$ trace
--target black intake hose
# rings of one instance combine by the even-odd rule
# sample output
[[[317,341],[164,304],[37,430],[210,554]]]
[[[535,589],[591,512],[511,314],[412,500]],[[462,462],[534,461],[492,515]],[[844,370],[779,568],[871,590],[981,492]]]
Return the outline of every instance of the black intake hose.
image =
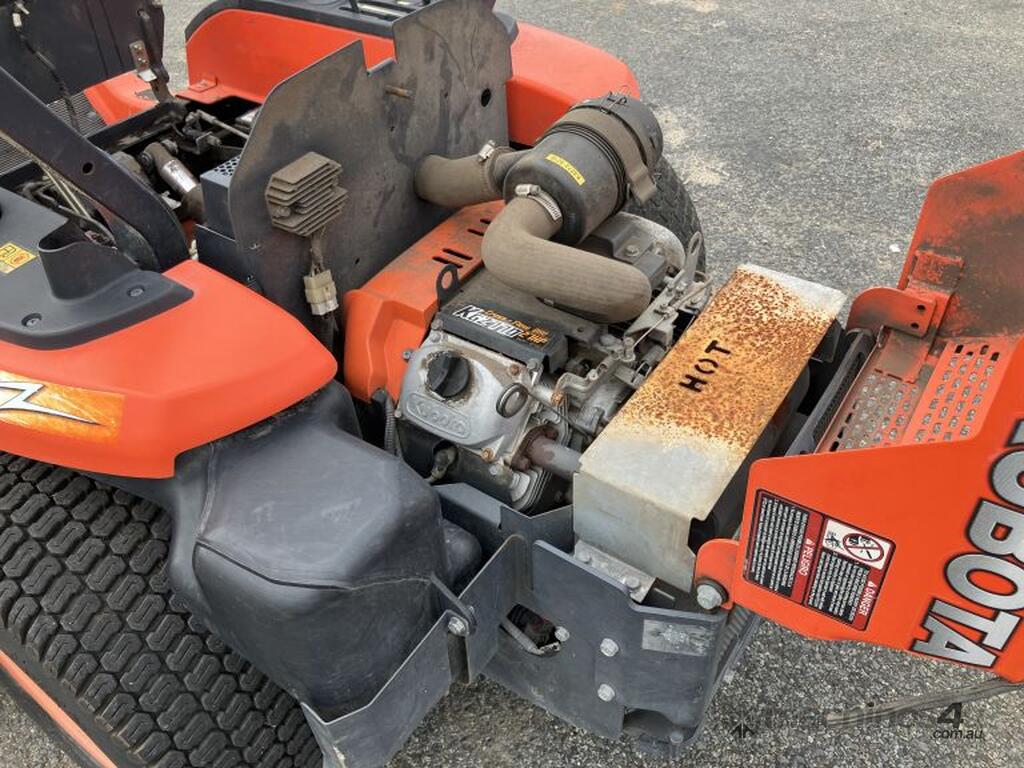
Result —
[[[461,158],[446,158],[436,155],[427,156],[419,165],[415,178],[415,186],[418,197],[446,208],[460,208],[502,198],[504,179],[512,165],[522,158],[525,152],[516,152],[506,147],[498,148],[489,143],[479,154]]]
[[[608,323],[624,322],[635,318],[650,304],[652,289],[645,274],[632,265],[550,240],[558,231],[560,224],[535,197],[519,197],[512,200],[488,227],[482,245],[484,265],[502,282],[529,292],[534,295]]]
[[[504,197],[509,203],[489,226],[481,249],[486,267],[505,283],[604,322],[623,322],[637,317],[650,303],[652,288],[646,276],[634,266],[574,247],[623,207],[631,195],[644,203],[656,191],[650,171],[660,159],[664,143],[656,116],[642,102],[627,96],[613,94],[577,105],[551,127],[534,148],[519,153],[487,147],[478,155],[454,160],[431,156],[422,161],[416,175],[416,192],[425,200],[448,207],[459,207]]]

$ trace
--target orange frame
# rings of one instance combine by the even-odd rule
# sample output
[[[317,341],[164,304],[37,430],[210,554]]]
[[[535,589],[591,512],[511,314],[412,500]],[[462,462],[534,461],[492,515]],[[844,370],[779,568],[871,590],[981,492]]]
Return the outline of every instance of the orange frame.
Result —
[[[189,83],[179,96],[208,105],[233,95],[260,104],[278,83],[325,56],[353,42],[362,42],[368,68],[394,56],[394,45],[391,39],[262,12],[228,9],[212,16],[196,29],[186,45]],[[512,46],[513,77],[507,83],[510,140],[521,145],[532,145],[571,105],[614,91],[640,96],[637,80],[627,65],[609,54],[584,43],[523,22]],[[148,86],[132,72],[92,87],[86,93],[91,103],[108,124],[122,120],[154,106]]]
[[[196,29],[186,45],[190,86],[180,95],[201,103],[211,103],[233,95],[261,104],[275,85],[323,57],[353,42],[362,41],[368,68],[394,55],[393,42],[389,39],[272,14],[240,10],[226,10],[212,16]],[[528,24],[519,24],[519,33],[512,46],[513,77],[507,82],[510,140],[529,146],[573,104],[616,91],[639,97],[639,86],[629,67],[611,55],[586,44]]]
[[[1024,289],[1024,156],[1024,151],[936,181],[929,193],[898,289],[872,289],[858,298],[851,311],[850,326],[881,329],[880,342],[816,453],[758,461],[750,472],[744,519],[738,540],[713,540],[698,552],[695,578],[716,580],[729,591],[726,606],[741,605],[802,634],[821,639],[863,641],[981,668],[1018,683],[1024,680],[1024,452],[1024,312],[1019,298]],[[847,623],[768,587],[746,571],[755,558],[752,545],[760,495],[767,494],[867,533],[875,546],[893,545],[883,579],[868,580],[859,621]],[[872,405],[867,379],[911,394],[865,447],[833,451],[856,422],[848,405],[859,398]],[[793,578],[812,577],[822,543],[808,526]]]

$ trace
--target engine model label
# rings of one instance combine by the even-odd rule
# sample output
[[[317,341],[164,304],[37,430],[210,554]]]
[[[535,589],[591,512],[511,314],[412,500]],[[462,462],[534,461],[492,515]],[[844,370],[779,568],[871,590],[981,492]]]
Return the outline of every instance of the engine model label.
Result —
[[[0,245],[0,274],[9,274],[28,263],[37,258],[35,254],[11,242]]]
[[[493,310],[483,308],[473,305],[467,305],[451,313],[454,317],[462,319],[502,337],[523,341],[538,347],[543,347],[551,341],[551,334],[547,329],[529,325],[521,321],[510,318]]]
[[[756,497],[752,527],[744,574],[746,579],[787,598],[862,630],[867,626],[894,551],[893,542],[760,490]]]

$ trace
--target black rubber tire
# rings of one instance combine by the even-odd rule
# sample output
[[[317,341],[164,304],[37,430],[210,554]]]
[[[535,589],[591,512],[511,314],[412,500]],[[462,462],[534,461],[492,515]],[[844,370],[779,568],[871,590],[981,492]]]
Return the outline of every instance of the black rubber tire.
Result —
[[[172,593],[164,570],[172,524],[167,514],[154,505],[68,470],[0,453],[0,648],[66,712],[117,766],[156,766],[160,768],[228,768],[233,765],[266,768],[320,768],[322,756],[296,701],[205,629]]]
[[[698,275],[706,275],[706,254],[701,223],[695,206],[684,184],[671,164],[663,156],[658,163],[653,173],[657,187],[657,192],[647,203],[640,205],[633,200],[625,207],[626,211],[651,220],[668,228],[687,246],[694,234],[701,233],[702,237],[697,265]]]

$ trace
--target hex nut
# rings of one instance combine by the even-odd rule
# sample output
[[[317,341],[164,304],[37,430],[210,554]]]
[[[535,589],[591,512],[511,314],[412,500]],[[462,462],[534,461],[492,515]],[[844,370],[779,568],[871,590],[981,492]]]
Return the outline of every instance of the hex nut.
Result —
[[[564,643],[568,641],[571,637],[570,633],[566,628],[562,627],[556,627],[554,632],[554,636],[560,643]]]
[[[619,651],[619,646],[615,641],[609,638],[604,638],[599,647],[602,654],[607,657],[611,658],[617,655]]]
[[[711,611],[720,607],[725,601],[725,593],[723,588],[715,582],[709,581],[703,581],[697,584],[696,591],[696,600],[699,606],[705,610]]]
[[[468,623],[461,617],[457,616],[452,616],[447,623],[447,630],[453,635],[460,637],[465,637],[468,635],[469,629]]]
[[[605,684],[601,684],[597,691],[597,695],[600,700],[604,702],[611,702],[615,699],[616,693],[612,686]]]

